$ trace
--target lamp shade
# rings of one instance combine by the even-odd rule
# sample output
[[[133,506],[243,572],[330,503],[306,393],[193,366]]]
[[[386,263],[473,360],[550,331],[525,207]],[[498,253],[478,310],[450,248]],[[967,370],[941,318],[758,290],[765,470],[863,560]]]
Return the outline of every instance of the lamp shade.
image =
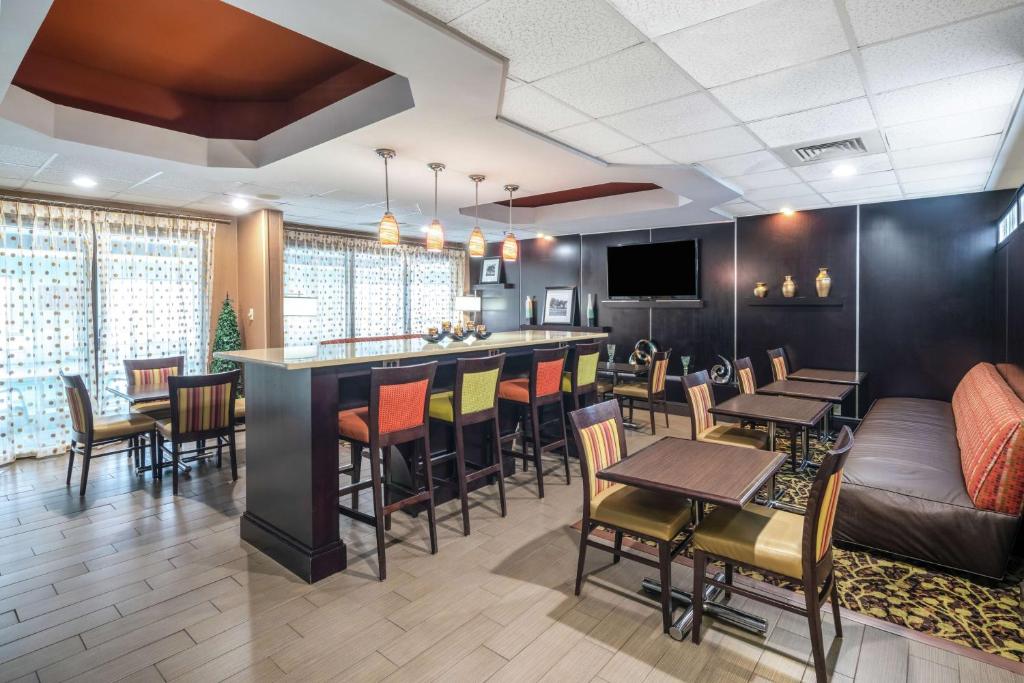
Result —
[[[507,262],[515,262],[518,258],[519,246],[514,233],[509,232],[504,239],[502,247],[502,259]]]
[[[476,296],[456,296],[454,302],[454,308],[459,311],[466,312],[480,312],[482,309],[482,301],[480,297]]]
[[[485,254],[486,245],[484,236],[479,227],[474,227],[474,228],[470,235],[468,242],[468,255],[473,258],[483,257]]]
[[[426,251],[437,252],[443,251],[445,238],[443,227],[439,220],[435,219],[429,225],[426,238]]]
[[[318,313],[318,299],[314,297],[290,296],[285,296],[283,300],[283,315],[286,317],[315,317]]]
[[[380,222],[378,232],[379,245],[389,247],[398,245],[400,236],[398,223],[394,216],[391,212],[386,212],[383,216]]]

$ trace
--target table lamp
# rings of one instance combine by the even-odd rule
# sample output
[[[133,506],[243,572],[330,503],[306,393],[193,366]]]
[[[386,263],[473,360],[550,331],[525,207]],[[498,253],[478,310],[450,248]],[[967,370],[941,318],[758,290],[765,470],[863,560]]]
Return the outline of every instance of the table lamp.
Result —
[[[455,296],[454,308],[458,311],[469,314],[470,321],[474,326],[480,322],[474,314],[482,312],[482,301],[481,297],[475,296]]]

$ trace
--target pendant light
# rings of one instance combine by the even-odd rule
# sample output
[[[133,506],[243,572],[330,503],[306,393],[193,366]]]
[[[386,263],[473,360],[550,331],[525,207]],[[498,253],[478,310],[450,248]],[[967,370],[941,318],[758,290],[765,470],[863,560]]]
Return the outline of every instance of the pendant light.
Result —
[[[434,217],[428,228],[426,239],[426,248],[428,252],[441,252],[444,248],[444,232],[443,227],[437,217],[438,213],[438,172],[445,170],[445,165],[437,162],[433,162],[427,165],[434,173],[435,178],[434,205]]]
[[[470,235],[468,242],[468,255],[472,258],[479,258],[485,256],[486,245],[484,236],[479,226],[479,183],[486,179],[484,175],[469,175],[469,177],[475,184],[475,225]]]
[[[399,242],[400,235],[398,222],[390,211],[389,194],[388,161],[396,156],[395,151],[390,149],[376,149],[375,153],[384,160],[385,172],[385,186],[386,210],[379,224],[378,231],[378,239],[380,246],[388,247],[397,246]]]
[[[502,259],[507,262],[515,262],[518,258],[519,246],[512,228],[512,194],[519,189],[519,186],[514,184],[504,185],[504,190],[509,193],[509,221],[508,230],[504,239],[502,247]]]

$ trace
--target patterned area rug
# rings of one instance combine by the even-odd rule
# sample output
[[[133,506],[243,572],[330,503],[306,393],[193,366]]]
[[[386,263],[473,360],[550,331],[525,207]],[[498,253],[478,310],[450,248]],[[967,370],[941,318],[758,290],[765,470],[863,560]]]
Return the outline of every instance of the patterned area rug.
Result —
[[[999,584],[986,584],[970,578],[874,553],[837,548],[834,552],[842,606],[892,623],[1016,661],[1024,661],[1024,627],[1021,622],[1020,582],[1024,576],[1024,563],[1017,557],[1007,578]],[[814,475],[813,471],[793,473],[788,462],[777,478],[777,488],[783,501],[800,507],[804,506]],[[755,573],[742,571],[752,578],[800,592],[799,586]],[[823,445],[811,439],[812,458],[819,462],[827,450]],[[789,441],[780,430],[776,445],[778,451],[789,453]]]

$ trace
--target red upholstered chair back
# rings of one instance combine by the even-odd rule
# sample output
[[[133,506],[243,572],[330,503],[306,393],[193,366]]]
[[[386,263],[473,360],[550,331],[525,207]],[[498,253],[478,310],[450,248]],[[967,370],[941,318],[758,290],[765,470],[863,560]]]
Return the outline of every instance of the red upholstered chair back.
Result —
[[[93,416],[90,397],[82,376],[77,374],[66,375],[61,371],[60,376],[64,386],[72,423],[73,432],[84,437],[90,437],[93,429]]]
[[[426,434],[428,426],[429,398],[437,366],[436,361],[422,364],[408,366],[372,368],[370,382],[369,425],[371,448],[398,444],[421,438]]]
[[[555,395],[561,400],[561,385],[563,371],[568,350],[567,346],[548,349],[536,349],[533,353],[530,378],[530,395],[539,398],[549,397]]]
[[[221,435],[234,430],[235,410],[235,398],[241,371],[237,369],[227,372],[204,375],[184,376],[170,375],[167,379],[170,397],[172,434],[175,441],[188,441]]]
[[[169,357],[142,359],[127,359],[123,361],[128,386],[158,384],[162,384],[168,381],[168,377],[174,375],[180,376],[184,374],[184,356],[174,356]]]

